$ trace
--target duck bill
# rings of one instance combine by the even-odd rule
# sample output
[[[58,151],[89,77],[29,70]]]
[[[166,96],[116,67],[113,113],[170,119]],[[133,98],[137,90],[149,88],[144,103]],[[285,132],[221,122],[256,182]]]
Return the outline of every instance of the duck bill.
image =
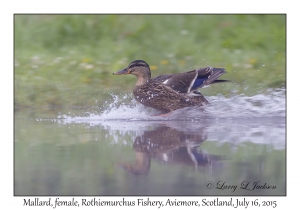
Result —
[[[127,68],[124,69],[117,72],[113,73],[113,75],[119,75],[130,74],[128,70],[127,69]]]

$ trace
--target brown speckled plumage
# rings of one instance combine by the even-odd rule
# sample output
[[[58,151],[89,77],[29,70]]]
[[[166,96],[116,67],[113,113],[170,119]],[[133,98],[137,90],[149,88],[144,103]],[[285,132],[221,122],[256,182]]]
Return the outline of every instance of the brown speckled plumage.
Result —
[[[150,82],[146,84],[141,86],[136,86],[133,91],[135,99],[146,106],[148,106],[164,112],[168,112],[172,111],[186,107],[201,106],[209,103],[200,93],[199,96],[190,96],[186,94],[177,92],[170,87],[159,83],[154,82]]]
[[[137,82],[133,92],[135,99],[146,106],[151,107],[164,112],[168,112],[187,107],[202,106],[209,103],[197,89],[217,82],[225,82],[228,80],[217,80],[222,74],[226,73],[224,68],[218,68],[208,67],[176,74],[169,74],[161,75],[155,78],[151,79],[151,74],[149,66],[144,60],[137,60],[130,63],[128,67],[118,72],[114,73],[115,75],[134,74],[137,78]]]

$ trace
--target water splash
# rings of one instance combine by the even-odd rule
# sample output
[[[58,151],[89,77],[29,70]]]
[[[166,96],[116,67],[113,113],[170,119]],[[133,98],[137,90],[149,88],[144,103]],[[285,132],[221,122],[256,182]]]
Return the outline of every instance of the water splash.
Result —
[[[100,112],[90,113],[86,116],[82,117],[72,117],[64,115],[63,117],[70,121],[80,121],[84,120],[93,121],[121,120],[130,121],[142,121],[173,120],[196,121],[206,119],[250,119],[259,118],[282,117],[286,117],[286,100],[285,89],[273,89],[265,94],[257,94],[252,96],[238,95],[230,97],[226,97],[221,95],[215,96],[210,96],[206,97],[210,104],[204,107],[190,107],[178,110],[177,110],[166,116],[159,116],[160,112],[151,108],[142,105],[134,100],[132,94],[122,95],[111,95],[113,99],[101,107]]]
[[[161,126],[167,126],[186,133],[196,133],[201,129],[206,129],[209,136],[209,141],[227,142],[238,145],[240,143],[250,141],[254,143],[259,143],[271,145],[275,148],[280,149],[285,148],[285,131],[286,101],[285,90],[281,89],[274,89],[265,94],[260,93],[252,96],[238,95],[230,97],[226,97],[221,95],[206,97],[210,105],[203,107],[194,107],[177,110],[166,116],[157,116],[160,112],[144,106],[135,101],[131,94],[125,95],[112,95],[112,100],[106,103],[97,111],[88,113],[88,115],[71,117],[63,114],[63,120],[59,122],[63,124],[74,123],[86,124],[89,126],[99,126],[108,131],[114,138],[115,143],[124,141],[124,136],[128,135],[134,138],[143,134],[145,131],[154,129]]]
[[[270,117],[285,117],[286,113],[286,97],[284,89],[275,89],[274,91],[270,91],[266,94],[259,94],[251,96],[239,95],[234,96],[229,98],[222,96],[212,96],[208,98],[211,104],[206,110],[206,114],[209,116],[226,118],[227,117],[235,118],[237,117],[241,118]]]

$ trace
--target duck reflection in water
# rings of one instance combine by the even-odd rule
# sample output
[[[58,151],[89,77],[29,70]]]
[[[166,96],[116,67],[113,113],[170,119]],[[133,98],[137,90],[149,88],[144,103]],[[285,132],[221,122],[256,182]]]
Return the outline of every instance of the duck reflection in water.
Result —
[[[184,132],[174,128],[164,125],[150,131],[146,131],[140,136],[136,137],[133,145],[136,155],[136,161],[128,163],[124,162],[118,163],[118,166],[135,175],[146,175],[150,172],[151,159],[155,159],[162,162],[179,165],[188,165],[194,167],[195,171],[199,171],[199,166],[206,171],[211,171],[213,167],[221,166],[220,160],[224,160],[225,156],[207,154],[199,149],[200,145],[207,139],[206,130],[205,128],[199,129],[197,133]]]

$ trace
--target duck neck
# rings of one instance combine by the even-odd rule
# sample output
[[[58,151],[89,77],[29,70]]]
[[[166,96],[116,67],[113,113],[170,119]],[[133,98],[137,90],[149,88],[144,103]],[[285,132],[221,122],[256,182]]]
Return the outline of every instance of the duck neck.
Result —
[[[139,86],[147,84],[150,80],[150,77],[138,77],[137,79],[136,86]]]
[[[151,77],[151,73],[149,68],[141,68],[139,69],[135,71],[134,70],[132,74],[136,76],[137,78],[136,86],[139,86],[147,84],[150,81]]]

